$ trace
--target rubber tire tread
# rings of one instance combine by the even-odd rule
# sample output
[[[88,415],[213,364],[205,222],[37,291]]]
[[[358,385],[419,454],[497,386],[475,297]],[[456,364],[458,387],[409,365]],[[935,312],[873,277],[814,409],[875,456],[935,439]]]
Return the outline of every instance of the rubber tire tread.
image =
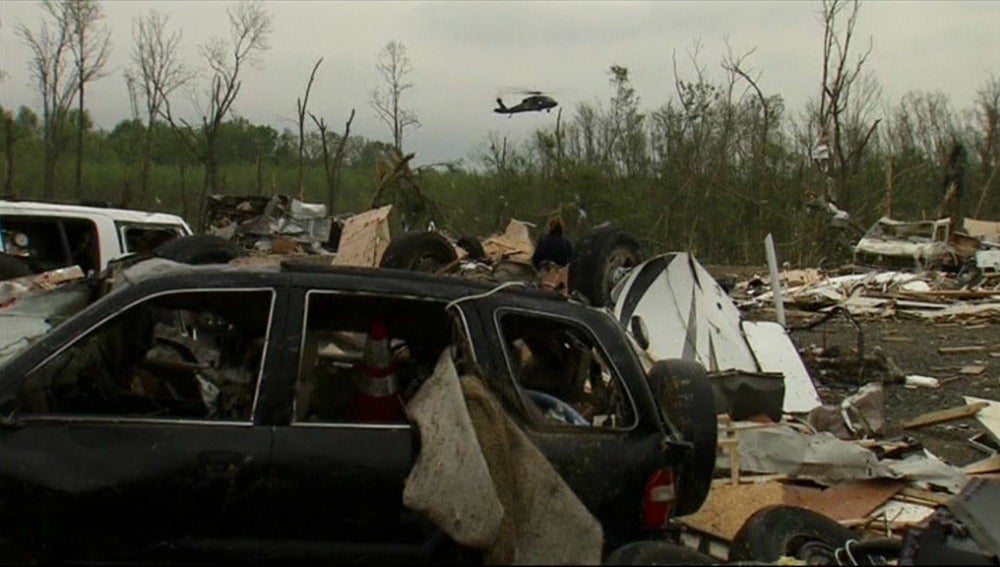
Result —
[[[784,505],[773,505],[761,509],[751,515],[736,534],[730,546],[729,561],[749,561],[771,563],[783,556],[794,556],[794,550],[789,550],[789,545],[794,539],[805,538],[811,541],[821,541],[835,548],[842,547],[849,539],[856,539],[855,534],[832,519],[808,509]]]
[[[610,553],[602,564],[609,565],[674,565],[713,564],[718,563],[714,558],[684,546],[664,541],[644,540],[623,545]]]
[[[224,264],[236,258],[247,255],[246,251],[235,242],[213,235],[187,235],[170,240],[155,248],[153,254],[159,257],[182,263],[195,265],[204,264]]]
[[[640,262],[640,245],[637,239],[625,230],[611,226],[606,226],[594,229],[585,234],[575,245],[568,272],[568,286],[569,290],[578,292],[588,299],[593,306],[601,307],[611,304],[609,284],[608,260],[614,251],[621,248],[628,250],[634,256],[634,265]]]
[[[439,233],[427,231],[414,231],[402,235],[391,241],[383,254],[378,267],[416,271],[421,258],[431,257],[442,266],[449,264],[457,259],[457,254],[451,243]]]
[[[649,383],[656,399],[669,421],[680,430],[684,441],[692,443],[693,447],[685,456],[680,466],[677,499],[672,512],[674,516],[682,516],[696,512],[704,502],[711,487],[715,469],[718,434],[715,401],[707,373],[702,365],[694,361],[678,359],[669,359],[655,363],[649,373]]]

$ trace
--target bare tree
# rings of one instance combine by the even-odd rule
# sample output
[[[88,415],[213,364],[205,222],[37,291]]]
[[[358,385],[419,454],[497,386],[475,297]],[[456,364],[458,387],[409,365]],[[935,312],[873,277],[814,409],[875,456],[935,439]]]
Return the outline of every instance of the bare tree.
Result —
[[[875,119],[868,124],[871,103],[878,95],[877,83],[870,77],[862,82],[858,82],[872,49],[870,37],[867,48],[851,62],[852,46],[860,9],[860,0],[824,0],[822,10],[822,20],[824,27],[822,80],[820,102],[817,116],[821,139],[827,139],[836,175],[842,186],[845,178],[856,165],[880,121]],[[849,8],[843,28],[840,28],[841,16]],[[858,123],[847,125],[852,116]],[[849,129],[855,130],[851,136],[847,133]],[[855,112],[851,112],[852,102]]]
[[[403,135],[406,128],[419,127],[420,124],[415,113],[401,107],[402,95],[414,85],[406,80],[412,70],[404,45],[397,41],[389,41],[379,54],[376,67],[384,85],[371,91],[371,104],[380,120],[392,130],[394,147],[402,154]]]
[[[194,75],[177,57],[177,48],[181,39],[181,31],[167,32],[168,17],[152,9],[146,14],[134,20],[132,32],[134,43],[131,55],[132,65],[124,73],[130,88],[143,103],[145,124],[140,185],[142,194],[147,194],[152,160],[153,140],[153,130],[165,101],[173,92],[193,79]],[[128,195],[122,197],[127,201]]]
[[[304,189],[303,184],[304,162],[305,128],[305,120],[310,92],[318,69],[323,60],[321,57],[316,62],[313,67],[305,90],[304,97],[296,100],[299,136],[298,149],[297,180],[299,199],[302,200]],[[325,134],[323,139],[324,153],[325,151],[326,143]]]
[[[65,144],[65,128],[68,113],[76,85],[67,68],[70,64],[73,30],[68,4],[47,0],[42,3],[44,13],[42,23],[37,31],[32,31],[22,24],[18,24],[18,31],[31,53],[30,66],[33,79],[42,99],[43,140],[44,152],[43,181],[42,193],[44,198],[49,199],[53,197],[55,186],[55,174],[56,164]]]
[[[217,38],[200,47],[200,53],[206,60],[211,76],[207,93],[207,109],[198,105],[202,119],[201,128],[195,129],[185,120],[174,117],[169,97],[164,96],[161,114],[183,138],[188,146],[205,164],[205,174],[202,195],[200,200],[202,208],[209,192],[218,193],[217,138],[222,124],[238,95],[242,84],[240,74],[246,66],[257,67],[261,53],[269,48],[268,37],[273,29],[271,17],[260,1],[243,1],[227,11],[230,23],[230,42]]]
[[[339,191],[340,177],[346,144],[349,138],[351,126],[355,115],[355,109],[352,108],[348,119],[345,124],[345,129],[343,135],[339,139],[337,147],[332,157],[330,156],[328,140],[328,129],[324,119],[315,117],[311,112],[309,115],[320,131],[322,149],[324,164],[324,170],[327,183],[327,208],[331,215],[334,211],[335,197]]]
[[[110,54],[110,31],[99,24],[104,17],[102,7],[94,0],[70,0],[66,3],[72,27],[72,40],[71,47],[76,73],[76,87],[78,100],[76,165],[75,182],[76,198],[83,198],[82,180],[83,142],[85,124],[84,117],[84,101],[86,84],[101,78]]]

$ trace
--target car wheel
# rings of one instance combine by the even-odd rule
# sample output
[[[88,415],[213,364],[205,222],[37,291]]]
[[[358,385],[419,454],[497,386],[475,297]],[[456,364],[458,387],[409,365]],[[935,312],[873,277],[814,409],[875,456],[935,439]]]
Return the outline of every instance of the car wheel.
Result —
[[[234,242],[214,235],[188,235],[170,240],[160,245],[153,250],[153,255],[185,264],[223,264],[247,254],[245,250]]]
[[[782,557],[793,557],[804,561],[808,564],[836,564],[834,551],[856,537],[852,532],[835,521],[811,510],[790,506],[778,505],[764,508],[751,515],[735,536],[730,547],[729,561],[775,562]]]
[[[674,508],[674,514],[680,516],[689,514],[698,510],[708,495],[715,467],[717,440],[717,419],[714,398],[707,374],[703,366],[695,361],[672,359],[658,362],[650,369],[649,382],[655,396],[667,419],[678,429],[684,440],[693,444],[680,464],[677,498]]]
[[[570,290],[579,292],[595,306],[611,305],[611,291],[626,269],[636,266],[640,260],[640,246],[637,240],[625,230],[608,226],[594,229],[583,236],[574,247],[574,254],[569,266],[568,285]]]
[[[0,280],[4,280],[33,275],[33,271],[27,263],[17,257],[7,254],[0,254]]]
[[[409,232],[393,240],[386,249],[379,263],[381,268],[391,268],[434,273],[457,260],[457,254],[451,243],[439,233],[433,232]]]
[[[663,541],[639,541],[622,546],[612,552],[606,557],[604,564],[611,565],[667,565],[700,564],[714,564],[718,561],[711,557],[684,546]]]

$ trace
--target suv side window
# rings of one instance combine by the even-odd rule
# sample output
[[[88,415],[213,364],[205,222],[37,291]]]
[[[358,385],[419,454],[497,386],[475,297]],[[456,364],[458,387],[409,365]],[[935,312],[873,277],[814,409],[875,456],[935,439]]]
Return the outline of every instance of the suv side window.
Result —
[[[373,393],[388,402],[388,398],[396,398],[401,405],[432,372],[442,352],[451,345],[453,324],[442,302],[408,297],[396,297],[354,293],[310,291],[306,299],[306,317],[295,397],[294,422],[331,423],[374,421],[404,422],[401,414],[389,419],[374,418],[357,406],[358,397],[365,395],[366,383],[377,383],[385,389]],[[365,353],[373,326],[377,322],[385,331],[385,344],[388,348],[388,378],[384,379],[380,370],[365,376]]]
[[[274,295],[272,290],[225,290],[181,292],[162,294],[132,305],[96,326],[26,376],[19,405],[21,415],[73,415],[237,421],[250,421],[261,372]]]
[[[633,402],[619,374],[595,339],[582,326],[568,320],[531,313],[504,311],[499,314],[498,319],[509,369],[526,404],[531,404],[528,414],[540,425],[573,426],[618,429],[628,429],[636,424],[636,414]]]

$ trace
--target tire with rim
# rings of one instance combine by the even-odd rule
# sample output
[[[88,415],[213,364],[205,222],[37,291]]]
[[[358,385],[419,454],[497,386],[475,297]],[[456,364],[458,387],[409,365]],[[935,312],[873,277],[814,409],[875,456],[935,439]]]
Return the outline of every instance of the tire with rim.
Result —
[[[426,231],[419,231],[406,233],[390,242],[379,263],[380,267],[433,273],[457,260],[457,254],[452,244],[439,233]]]
[[[222,264],[227,263],[236,258],[246,256],[246,251],[235,242],[213,235],[189,235],[172,239],[158,246],[153,252],[155,256],[187,264]]]
[[[636,238],[623,229],[608,226],[595,229],[585,234],[574,246],[574,253],[569,266],[568,286],[571,291],[577,291],[587,298],[593,306],[611,305],[610,293],[617,280],[619,269],[635,267],[640,261],[640,244]]]
[[[5,280],[34,275],[33,271],[27,263],[17,257],[7,254],[0,254],[0,280]]]
[[[835,521],[811,510],[792,506],[777,505],[763,508],[750,516],[733,539],[730,549],[729,561],[749,561],[769,563],[784,557],[798,558],[809,564],[835,564],[834,551],[856,537],[852,532]]]
[[[717,442],[717,418],[714,399],[707,372],[701,364],[690,360],[671,359],[658,362],[651,369],[648,377],[651,388],[666,417],[680,433],[684,441],[690,442],[692,446],[680,464],[676,501],[673,514],[679,516],[690,514],[698,510],[708,495],[715,467]]]
[[[713,564],[718,563],[714,558],[684,546],[664,541],[649,540],[630,543],[616,549],[606,557],[604,564],[609,565],[674,565]]]

